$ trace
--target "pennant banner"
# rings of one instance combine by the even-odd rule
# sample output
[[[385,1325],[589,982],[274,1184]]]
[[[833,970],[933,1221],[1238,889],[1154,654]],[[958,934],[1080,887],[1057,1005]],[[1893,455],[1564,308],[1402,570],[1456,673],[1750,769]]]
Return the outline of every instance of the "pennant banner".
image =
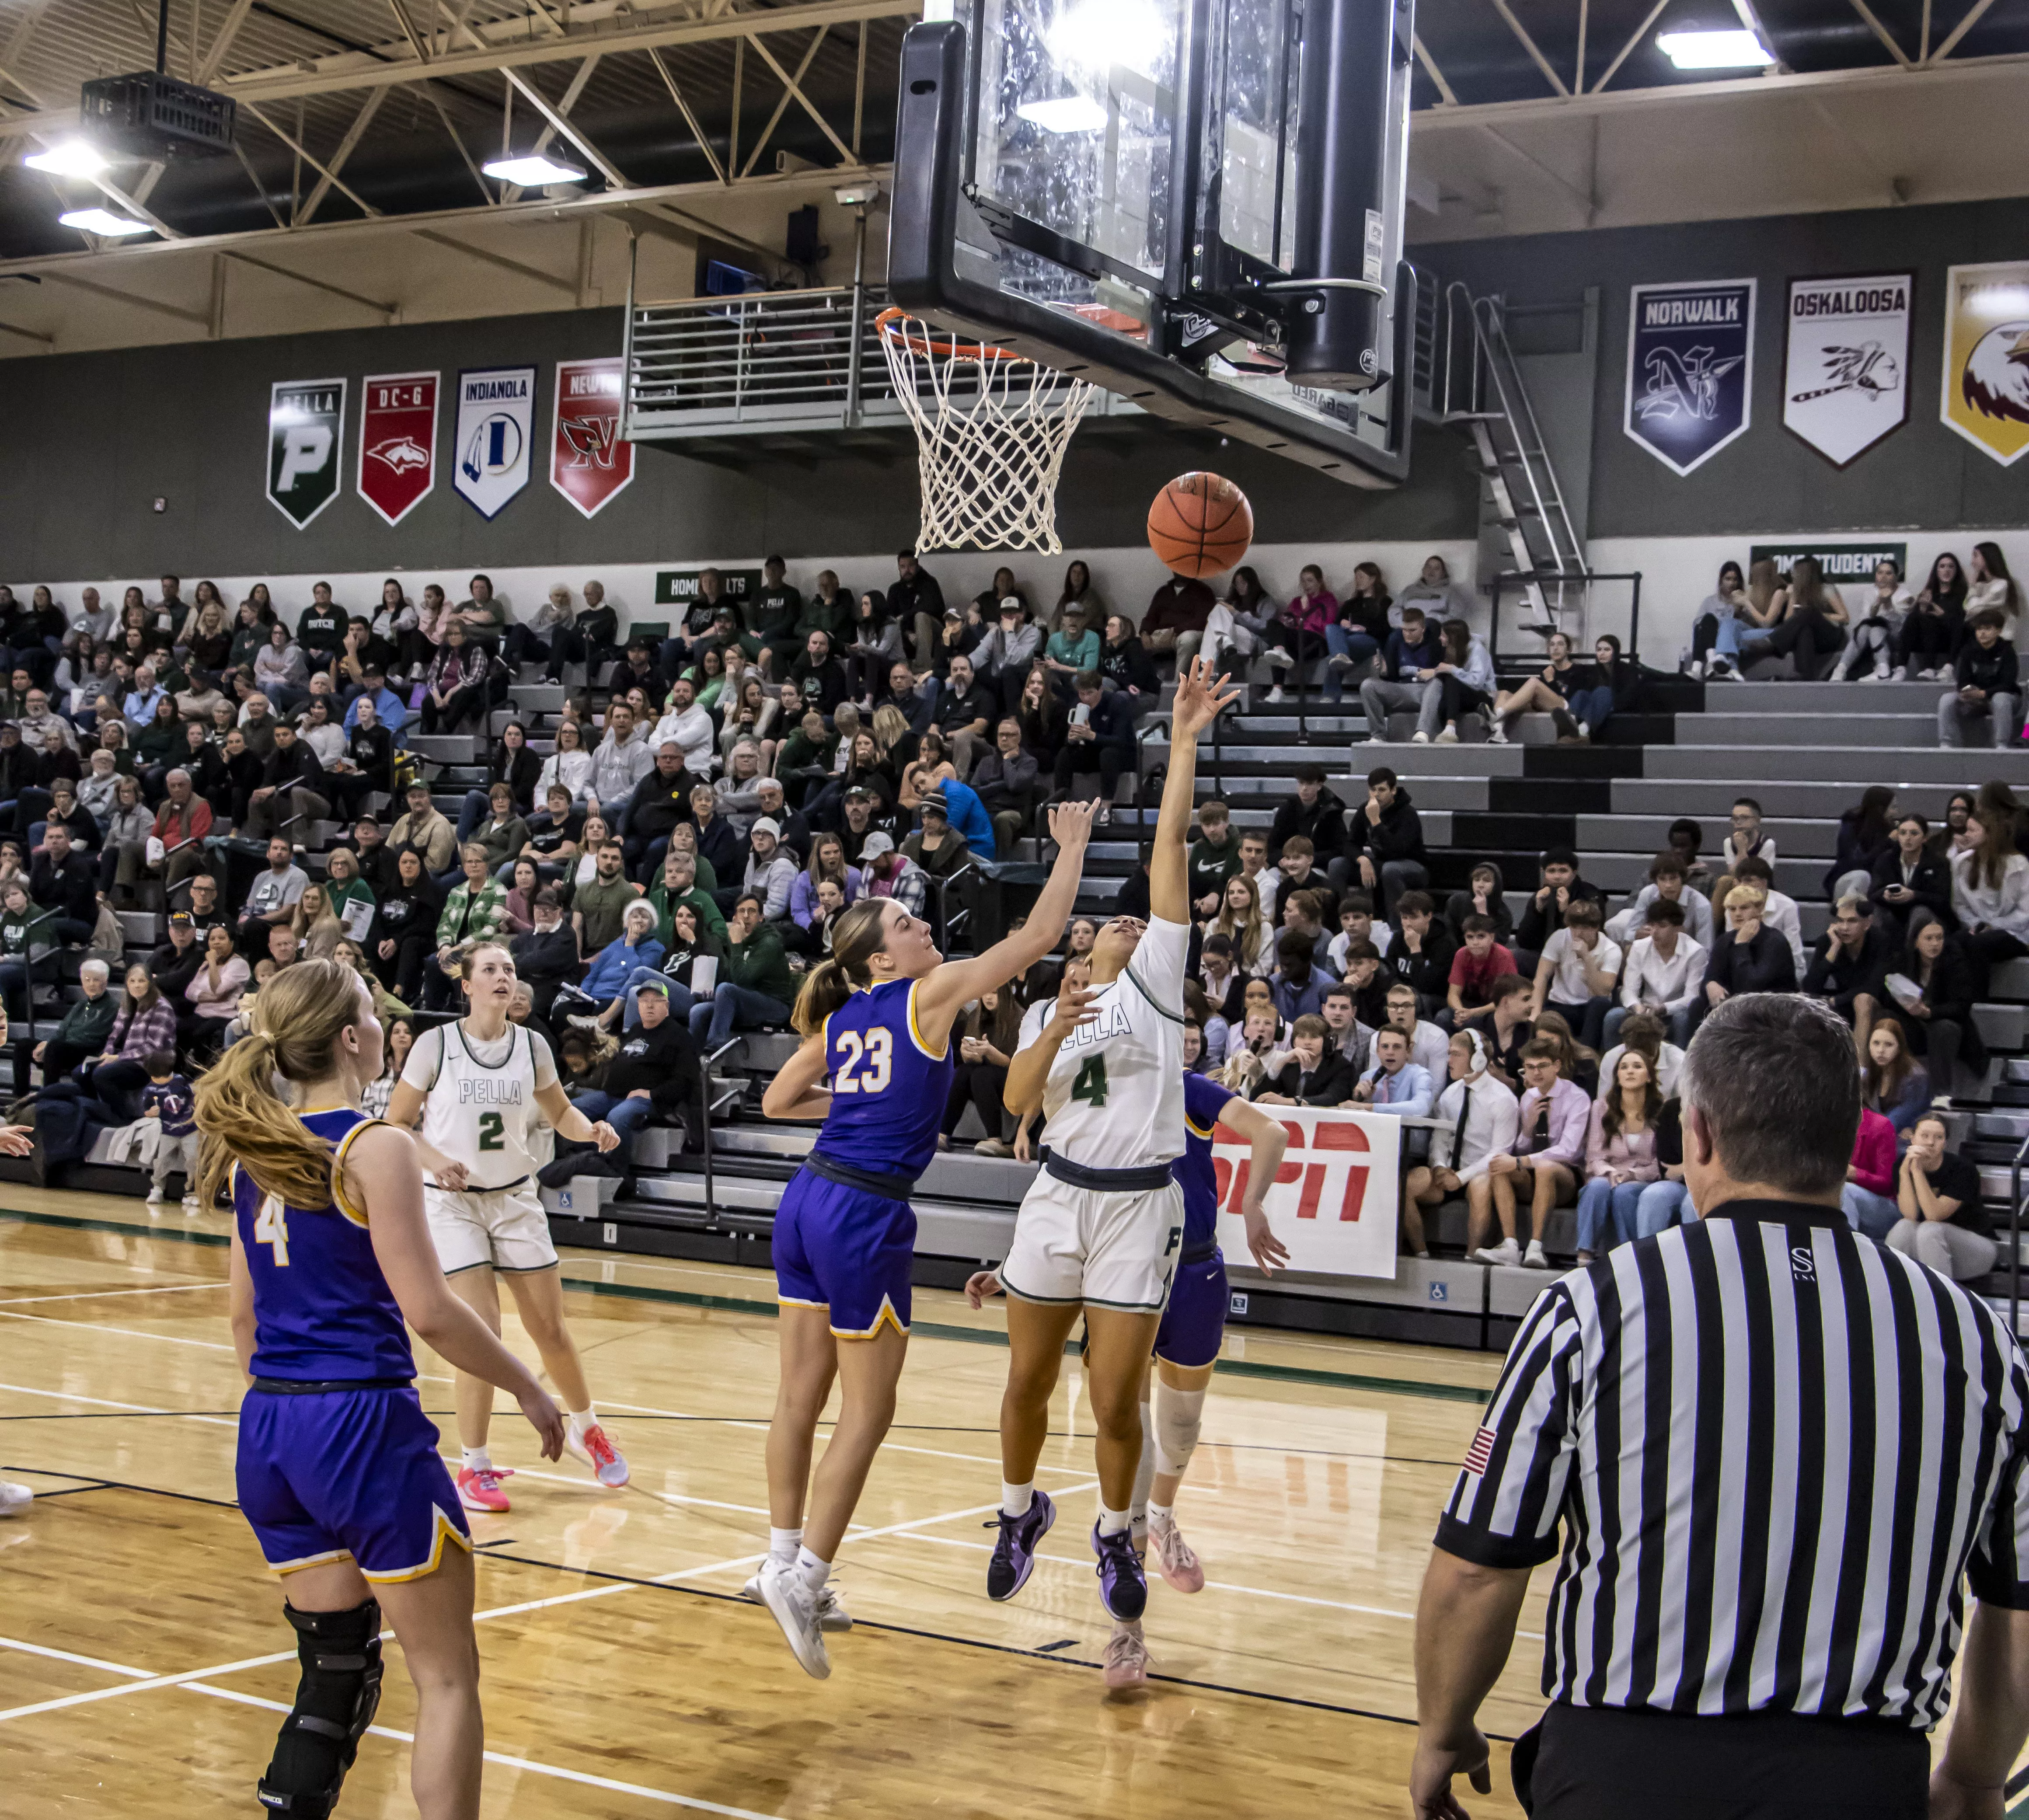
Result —
[[[272,384],[266,476],[266,496],[298,530],[304,528],[328,506],[339,490],[347,381],[342,378],[310,381],[276,382]]]
[[[2029,261],[1951,267],[1948,273],[1941,413],[1944,423],[2003,465],[2012,465],[2029,450]]]
[[[589,519],[630,484],[634,474],[633,445],[621,439],[622,361],[617,358],[560,361],[556,367],[554,424],[550,476],[551,484]]]
[[[367,376],[362,382],[362,418],[356,488],[360,495],[389,526],[396,525],[434,487],[440,373],[432,372]]]
[[[1630,296],[1630,321],[1624,417],[1625,433],[1680,476],[1687,475],[1745,432],[1750,421],[1753,336],[1756,281],[1750,280],[1633,287]]]
[[[1913,272],[1849,278],[1792,280],[1789,285],[1784,387],[1784,426],[1835,465],[1842,468],[1907,421],[1908,406],[1907,377]]]
[[[532,366],[470,370],[460,373],[454,446],[454,487],[484,518],[492,519],[527,485],[530,474],[536,369]]]

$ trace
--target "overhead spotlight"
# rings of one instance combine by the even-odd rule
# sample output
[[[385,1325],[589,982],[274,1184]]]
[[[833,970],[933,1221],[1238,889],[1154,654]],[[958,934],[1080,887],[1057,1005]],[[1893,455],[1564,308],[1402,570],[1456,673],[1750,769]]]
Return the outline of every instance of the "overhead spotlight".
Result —
[[[1682,71],[1770,67],[1778,61],[1755,32],[1744,29],[1678,31],[1659,34],[1655,43],[1676,68]]]
[[[1174,40],[1178,28],[1174,21],[1167,22],[1150,0],[1081,0],[1081,3],[1058,17],[1046,35],[1046,43],[1053,58],[1060,64],[1101,71],[1121,66],[1152,79],[1161,52]]]
[[[481,166],[486,175],[525,189],[584,180],[586,171],[542,154],[495,160]]]
[[[124,237],[150,233],[155,231],[147,224],[113,213],[102,208],[95,207],[64,213],[57,217],[61,224],[106,237]]]
[[[74,139],[58,143],[23,159],[25,166],[55,175],[82,178],[93,177],[107,167],[108,161],[87,142]]]
[[[1056,98],[1027,102],[1017,108],[1018,116],[1052,133],[1066,135],[1099,131],[1105,127],[1109,118],[1107,110],[1089,96],[1080,94]]]
[[[840,206],[864,206],[871,205],[878,199],[880,191],[877,183],[866,182],[840,186],[833,191],[835,202]]]

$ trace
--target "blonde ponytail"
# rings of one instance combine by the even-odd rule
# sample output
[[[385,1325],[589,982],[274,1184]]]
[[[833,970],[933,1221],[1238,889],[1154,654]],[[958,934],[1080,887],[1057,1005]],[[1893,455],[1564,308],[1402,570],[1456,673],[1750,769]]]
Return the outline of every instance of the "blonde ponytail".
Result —
[[[211,1204],[236,1162],[261,1190],[292,1207],[314,1211],[331,1203],[332,1146],[310,1131],[274,1092],[273,1077],[307,1082],[332,1073],[339,1034],[360,1021],[358,974],[334,959],[299,962],[271,980],[255,1000],[248,1032],[200,1077],[195,1089],[195,1118],[200,1136],[198,1191],[203,1205]]]
[[[870,957],[884,949],[885,939],[882,907],[887,899],[863,897],[840,914],[833,925],[833,953],[810,970],[799,991],[792,1016],[792,1026],[806,1039],[820,1034],[829,1017],[851,999],[853,991],[874,984]]]

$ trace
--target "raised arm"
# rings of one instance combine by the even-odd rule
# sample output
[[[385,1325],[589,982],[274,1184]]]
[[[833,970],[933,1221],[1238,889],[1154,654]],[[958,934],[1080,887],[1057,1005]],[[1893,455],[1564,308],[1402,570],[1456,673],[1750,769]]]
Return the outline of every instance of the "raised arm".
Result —
[[[1062,803],[1050,808],[1050,832],[1059,849],[1051,876],[1022,927],[977,956],[941,964],[922,980],[916,994],[917,1021],[925,1042],[936,1046],[946,1038],[960,1010],[985,992],[1004,987],[1055,949],[1074,906],[1096,803]]]
[[[1220,675],[1215,682],[1210,662],[1194,657],[1188,671],[1181,675],[1172,709],[1170,761],[1153,843],[1150,868],[1150,906],[1152,917],[1174,923],[1188,921],[1187,836],[1195,809],[1196,739],[1223,710],[1240,699],[1241,691],[1226,689],[1227,676]]]
[[[833,1095],[821,1086],[825,1072],[826,1045],[822,1032],[804,1040],[788,1062],[778,1070],[765,1090],[762,1109],[765,1117],[781,1119],[822,1118],[828,1111]]]

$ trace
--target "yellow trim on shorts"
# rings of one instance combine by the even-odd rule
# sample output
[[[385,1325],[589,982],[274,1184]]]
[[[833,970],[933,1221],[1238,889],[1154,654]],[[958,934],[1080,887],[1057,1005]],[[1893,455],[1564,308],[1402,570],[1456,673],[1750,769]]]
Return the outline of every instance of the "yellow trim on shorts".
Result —
[[[435,1527],[431,1552],[427,1560],[421,1565],[406,1570],[376,1573],[362,1570],[363,1577],[371,1583],[400,1583],[421,1578],[437,1570],[441,1563],[443,1545],[447,1538],[470,1554],[473,1547],[469,1537],[460,1530],[440,1507],[433,1506]]]
[[[933,1051],[922,1036],[916,1014],[916,995],[922,981],[919,979],[911,981],[907,1004],[907,1025],[911,1040],[924,1055],[933,1060],[941,1061],[948,1056],[950,1046],[948,1034],[944,1050]]]
[[[880,1309],[874,1322],[866,1329],[861,1330],[840,1329],[834,1326],[830,1330],[834,1337],[866,1340],[877,1337],[884,1324],[892,1325],[898,1335],[907,1339],[910,1330],[900,1320],[892,1305],[891,1298],[884,1292]]]
[[[335,1147],[332,1170],[333,1205],[352,1223],[362,1229],[369,1225],[369,1218],[365,1212],[355,1210],[347,1200],[340,1182],[348,1147],[362,1132],[389,1121],[376,1118],[366,1118],[348,1131]]]
[[[829,1305],[828,1302],[810,1300],[788,1296],[778,1292],[777,1300],[779,1305],[822,1309],[828,1309]]]
[[[351,1551],[343,1548],[310,1556],[278,1563],[270,1562],[266,1563],[269,1571],[278,1575],[285,1575],[315,1566],[352,1559]]]

